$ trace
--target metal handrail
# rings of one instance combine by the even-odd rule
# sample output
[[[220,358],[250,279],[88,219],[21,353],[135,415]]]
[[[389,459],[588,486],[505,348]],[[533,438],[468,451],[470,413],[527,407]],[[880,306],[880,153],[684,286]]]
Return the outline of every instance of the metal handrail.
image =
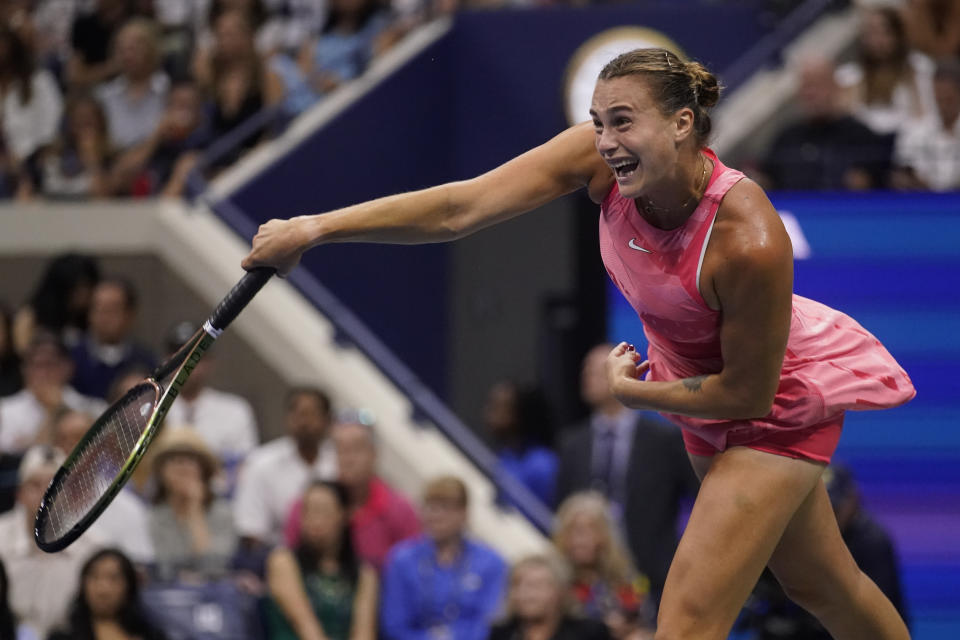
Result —
[[[199,197],[206,189],[209,183],[203,176],[204,172],[221,159],[238,149],[247,138],[259,131],[265,130],[280,119],[282,109],[279,104],[262,108],[235,127],[213,141],[201,156],[199,160],[189,172],[186,181],[187,191],[190,198]]]

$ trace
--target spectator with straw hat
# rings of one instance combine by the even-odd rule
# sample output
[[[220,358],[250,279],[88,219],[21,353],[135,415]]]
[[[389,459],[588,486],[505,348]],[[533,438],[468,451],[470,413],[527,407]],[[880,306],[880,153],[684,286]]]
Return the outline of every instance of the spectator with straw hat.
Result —
[[[155,550],[155,558],[158,571],[162,577],[179,577],[186,573],[198,573],[203,577],[215,576],[226,571],[236,548],[237,539],[229,504],[221,499],[217,499],[212,488],[212,482],[218,471],[217,460],[200,436],[192,428],[168,428],[157,442],[153,470],[156,491],[150,517],[149,527]]]

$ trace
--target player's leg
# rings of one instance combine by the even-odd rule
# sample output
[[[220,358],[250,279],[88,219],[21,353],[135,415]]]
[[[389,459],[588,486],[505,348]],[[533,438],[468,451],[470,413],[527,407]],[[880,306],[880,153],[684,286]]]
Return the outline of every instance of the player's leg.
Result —
[[[864,639],[877,640],[909,639],[908,630],[893,605],[873,582],[858,568],[842,538],[825,488],[820,481],[792,518],[770,560],[769,565],[789,597],[817,617],[835,639],[842,640]]]
[[[689,521],[671,565],[660,606],[656,636],[657,640],[719,640],[726,637],[743,605],[797,509],[820,481],[824,465],[735,446],[711,458],[692,456],[694,466],[702,476],[702,483]]]

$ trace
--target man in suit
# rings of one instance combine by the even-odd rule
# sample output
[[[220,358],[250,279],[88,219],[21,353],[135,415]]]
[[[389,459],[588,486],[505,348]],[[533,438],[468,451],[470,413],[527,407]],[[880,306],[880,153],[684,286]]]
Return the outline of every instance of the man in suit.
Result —
[[[571,429],[561,443],[557,487],[558,502],[574,492],[591,489],[602,492],[610,501],[614,517],[621,527],[637,566],[650,579],[652,593],[659,599],[678,540],[676,523],[681,504],[696,495],[698,484],[686,454],[679,429],[647,413],[627,409],[613,397],[607,381],[605,362],[612,345],[602,343],[592,348],[584,358],[581,374],[581,396],[592,412],[588,419]]]

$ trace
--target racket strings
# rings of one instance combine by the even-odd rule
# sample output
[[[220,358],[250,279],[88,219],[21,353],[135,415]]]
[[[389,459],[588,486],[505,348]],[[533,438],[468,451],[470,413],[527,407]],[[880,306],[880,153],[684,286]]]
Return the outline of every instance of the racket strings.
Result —
[[[62,537],[82,520],[105,494],[126,465],[141,435],[148,425],[157,401],[157,390],[151,383],[142,383],[132,389],[106,414],[99,419],[91,429],[90,435],[74,453],[65,465],[69,472],[54,480],[55,484],[49,488],[45,503],[48,514],[44,529],[40,534],[45,540],[51,541]]]

